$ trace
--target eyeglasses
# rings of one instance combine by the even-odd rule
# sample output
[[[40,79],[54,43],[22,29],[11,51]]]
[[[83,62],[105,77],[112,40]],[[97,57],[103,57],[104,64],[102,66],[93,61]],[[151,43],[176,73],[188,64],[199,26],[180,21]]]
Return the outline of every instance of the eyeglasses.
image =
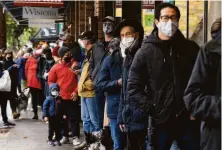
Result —
[[[161,20],[164,22],[170,21],[169,20],[170,18],[173,22],[177,22],[178,20],[177,16],[173,15],[175,16],[160,16]]]

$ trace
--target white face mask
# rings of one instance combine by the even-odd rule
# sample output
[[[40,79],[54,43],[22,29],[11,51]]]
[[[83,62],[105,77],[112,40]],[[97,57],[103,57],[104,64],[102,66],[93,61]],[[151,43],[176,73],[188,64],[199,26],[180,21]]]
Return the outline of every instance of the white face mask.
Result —
[[[58,97],[59,96],[59,92],[55,90],[54,89],[51,93],[53,97]]]
[[[133,43],[135,39],[134,37],[125,37],[121,40],[120,44],[121,52],[123,58],[125,58],[126,57],[125,50],[126,49],[130,47]]]
[[[165,36],[170,37],[172,37],[174,35],[178,28],[178,22],[173,22],[170,20],[167,22],[162,22],[160,21],[157,26],[160,32],[162,32]]]
[[[129,48],[132,44],[134,40],[134,37],[124,37],[121,41],[122,45],[126,47],[124,48]]]
[[[59,47],[62,47],[63,45],[63,41],[60,41],[59,43]]]

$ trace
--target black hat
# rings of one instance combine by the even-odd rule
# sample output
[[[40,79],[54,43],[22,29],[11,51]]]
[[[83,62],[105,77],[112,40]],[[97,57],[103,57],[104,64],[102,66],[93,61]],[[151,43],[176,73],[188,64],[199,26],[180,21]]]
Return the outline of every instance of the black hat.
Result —
[[[66,34],[59,38],[62,40],[74,39],[74,36],[71,34],[68,33]]]
[[[104,22],[109,21],[114,23],[115,22],[115,18],[111,16],[108,16],[104,18],[103,17],[102,22]]]
[[[81,33],[81,36],[80,34],[78,38],[82,40],[95,40],[96,38],[96,37],[92,31],[85,31]]]
[[[71,50],[67,47],[63,46],[59,49],[58,54],[61,59],[65,54],[66,53]]]
[[[142,38],[143,38],[144,34],[144,30],[142,25],[138,20],[134,19],[125,19],[123,20],[119,23],[115,29],[114,34],[115,37],[119,37],[120,36],[120,32],[123,27],[128,26],[133,27],[135,30],[135,32],[139,32],[139,37]]]

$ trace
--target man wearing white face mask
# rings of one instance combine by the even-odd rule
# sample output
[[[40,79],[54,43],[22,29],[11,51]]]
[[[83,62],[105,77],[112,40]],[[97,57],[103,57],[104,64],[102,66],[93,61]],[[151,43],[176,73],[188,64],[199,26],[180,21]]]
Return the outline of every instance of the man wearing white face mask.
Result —
[[[146,128],[145,124],[147,123],[147,118],[146,118],[142,121],[139,123],[133,123],[134,117],[133,113],[128,113],[127,115],[123,115],[125,111],[130,106],[131,106],[129,102],[127,88],[128,77],[129,70],[135,55],[141,46],[143,39],[144,34],[144,30],[140,22],[139,22],[135,19],[127,19],[125,20],[124,20],[119,24],[115,30],[115,36],[120,37],[121,39],[120,44],[121,54],[124,60],[123,63],[122,73],[122,77],[120,82],[121,88],[121,93],[118,112],[117,119],[117,124],[118,124],[121,131],[126,133],[127,137],[126,145],[127,149],[128,150],[145,150],[146,148],[146,143],[145,139],[146,135]],[[115,117],[110,115],[111,120],[111,124],[114,119],[114,118]],[[110,103],[111,104],[115,102]],[[107,108],[109,108],[108,105]],[[112,128],[112,123],[111,126]]]
[[[135,108],[135,116],[134,121],[138,123],[149,115],[151,116],[149,122],[153,126],[149,126],[149,129],[155,129],[151,137],[151,146],[159,150],[165,150],[170,148],[175,139],[180,149],[187,150],[199,150],[199,121],[193,120],[190,113],[187,111],[183,101],[183,94],[191,73],[199,48],[197,44],[191,41],[186,39],[178,28],[180,13],[178,7],[169,3],[161,3],[155,10],[155,27],[151,34],[143,41],[143,45],[139,51],[136,54],[129,72],[129,77],[127,86],[128,88],[128,99]]]

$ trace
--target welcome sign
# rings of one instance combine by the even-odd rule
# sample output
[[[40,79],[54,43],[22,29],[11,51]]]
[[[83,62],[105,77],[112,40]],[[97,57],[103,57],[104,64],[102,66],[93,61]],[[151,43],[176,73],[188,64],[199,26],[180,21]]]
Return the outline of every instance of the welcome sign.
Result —
[[[23,7],[23,18],[34,19],[54,19],[58,18],[58,8],[54,8],[38,7]]]

